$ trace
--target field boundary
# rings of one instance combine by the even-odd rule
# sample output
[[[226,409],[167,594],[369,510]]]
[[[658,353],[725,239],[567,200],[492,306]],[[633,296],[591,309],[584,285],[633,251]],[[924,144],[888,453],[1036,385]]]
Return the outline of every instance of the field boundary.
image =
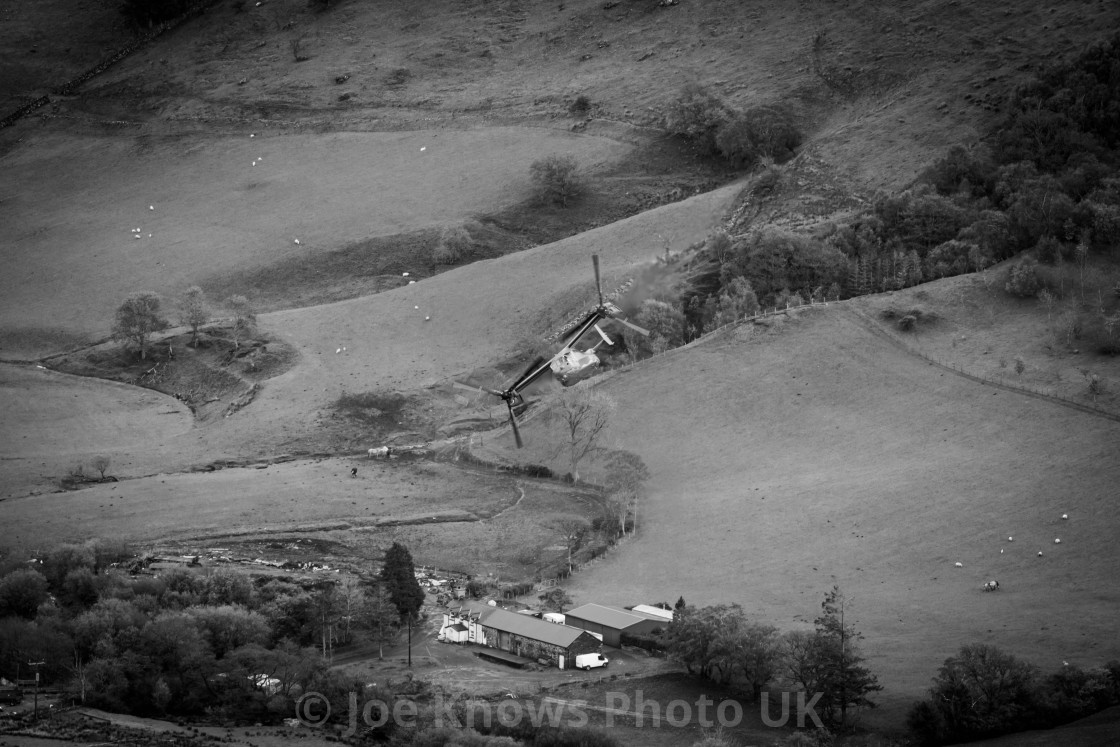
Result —
[[[208,8],[216,5],[222,0],[201,0],[176,18],[164,22],[158,25],[150,32],[131,42],[77,76],[52,90],[55,95],[64,96],[73,94],[82,84],[103,72],[169,31],[173,30],[195,16],[203,14]],[[28,114],[50,103],[51,99],[47,94],[23,106],[0,119],[0,129],[11,126]]]
[[[868,331],[902,350],[944,370],[973,381],[1057,404],[1089,414],[1120,422],[1120,414],[1071,399],[1041,388],[1037,388],[1024,384],[1014,384],[1001,380],[968,371],[960,364],[940,359],[919,349],[907,341],[900,338],[876,322],[864,312],[849,305],[844,308],[856,322]]]

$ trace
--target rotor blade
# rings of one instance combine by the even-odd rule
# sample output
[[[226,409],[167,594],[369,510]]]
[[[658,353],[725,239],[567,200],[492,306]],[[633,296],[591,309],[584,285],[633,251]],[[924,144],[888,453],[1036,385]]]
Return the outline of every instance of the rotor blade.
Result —
[[[640,334],[648,337],[651,333],[647,330],[639,326],[629,322],[619,317],[610,317],[610,319],[632,329]]]
[[[549,364],[551,360],[539,355],[525,371],[514,383],[510,385],[507,391],[511,392],[515,392],[531,384],[537,378],[544,373],[549,370]]]
[[[587,314],[587,316],[575,326],[569,329],[564,337],[563,348],[566,349],[571,347],[577,343],[593,326],[607,317],[603,314],[601,310],[597,309]]]
[[[599,306],[603,307],[603,296],[601,286],[599,256],[593,253],[592,258],[593,262],[596,286],[599,302]]]
[[[469,385],[453,380],[452,385],[458,388],[475,392],[486,393],[501,397],[504,397],[504,393],[499,391],[487,388]]]
[[[516,446],[518,449],[523,448],[524,445],[520,433],[516,417],[513,410],[512,401],[508,401],[509,409],[509,418]]]

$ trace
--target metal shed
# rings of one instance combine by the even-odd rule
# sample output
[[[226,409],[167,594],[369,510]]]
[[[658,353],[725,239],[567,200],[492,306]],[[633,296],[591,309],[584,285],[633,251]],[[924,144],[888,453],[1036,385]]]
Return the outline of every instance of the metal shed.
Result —
[[[617,647],[621,645],[621,634],[639,635],[648,634],[659,628],[664,629],[668,623],[654,616],[637,614],[618,608],[591,603],[579,607],[567,612],[565,620],[567,625],[601,635],[606,645]]]

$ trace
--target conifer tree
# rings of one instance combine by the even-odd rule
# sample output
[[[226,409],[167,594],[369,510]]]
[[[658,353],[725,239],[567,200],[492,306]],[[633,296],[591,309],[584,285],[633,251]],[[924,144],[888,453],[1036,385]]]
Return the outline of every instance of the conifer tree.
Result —
[[[395,541],[386,553],[380,575],[380,579],[389,593],[389,597],[396,608],[402,620],[415,617],[423,604],[424,593],[416,579],[412,557],[407,547]]]

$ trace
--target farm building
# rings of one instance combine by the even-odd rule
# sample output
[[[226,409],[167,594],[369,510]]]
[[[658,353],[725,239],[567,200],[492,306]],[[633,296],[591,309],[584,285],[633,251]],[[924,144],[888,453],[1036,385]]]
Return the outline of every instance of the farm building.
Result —
[[[457,601],[450,604],[444,614],[440,636],[448,641],[477,643],[522,657],[533,659],[563,668],[578,655],[600,652],[601,642],[584,630],[549,622],[529,616],[517,614],[498,607],[470,601]]]
[[[632,613],[652,617],[663,619],[666,625],[672,621],[673,617],[673,611],[659,607],[643,604],[633,606],[630,610]]]
[[[617,647],[621,645],[621,635],[625,633],[631,635],[647,635],[658,629],[664,629],[669,623],[661,616],[632,611],[590,603],[571,610],[564,614],[566,625],[584,630],[601,636],[606,645]]]

